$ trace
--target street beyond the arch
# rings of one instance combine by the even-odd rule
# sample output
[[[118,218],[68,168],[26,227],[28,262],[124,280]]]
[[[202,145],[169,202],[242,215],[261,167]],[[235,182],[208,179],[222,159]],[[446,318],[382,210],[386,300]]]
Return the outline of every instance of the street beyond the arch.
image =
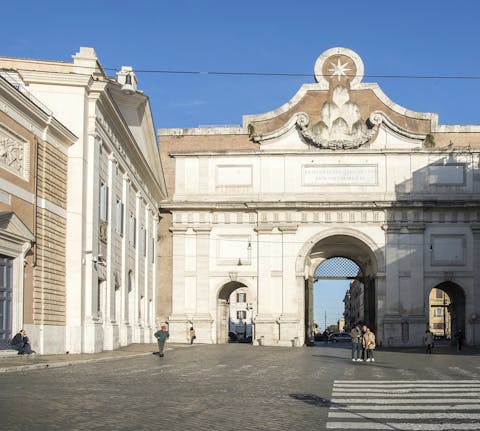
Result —
[[[289,348],[251,346],[246,344],[178,346],[170,344],[163,358],[151,354],[109,361],[76,364],[69,366],[0,373],[1,401],[0,406],[1,430],[172,430],[304,430],[311,429],[480,430],[480,351],[472,349],[458,352],[450,346],[438,346],[433,354],[427,355],[420,349],[396,350],[377,350],[375,363],[351,362],[349,345],[318,343],[315,347]],[[33,365],[39,358],[30,358]]]

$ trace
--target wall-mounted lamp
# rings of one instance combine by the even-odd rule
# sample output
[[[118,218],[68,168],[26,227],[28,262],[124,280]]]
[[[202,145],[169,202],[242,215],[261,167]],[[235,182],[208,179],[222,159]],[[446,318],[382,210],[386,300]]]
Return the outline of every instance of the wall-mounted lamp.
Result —
[[[250,251],[251,251],[252,248],[251,241],[248,241],[247,250]]]
[[[243,265],[241,259],[242,258],[239,258],[237,264],[237,266],[242,266]]]

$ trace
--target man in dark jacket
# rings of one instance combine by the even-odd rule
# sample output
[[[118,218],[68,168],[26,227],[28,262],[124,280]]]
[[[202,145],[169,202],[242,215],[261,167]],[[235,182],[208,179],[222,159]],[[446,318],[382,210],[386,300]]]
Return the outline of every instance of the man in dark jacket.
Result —
[[[154,335],[157,339],[159,350],[159,356],[162,357],[164,356],[164,350],[166,341],[169,337],[169,333],[167,330],[166,325],[162,325],[160,330],[155,333]]]
[[[362,338],[362,332],[359,324],[357,323],[353,329],[351,330],[350,334],[352,342],[352,361],[361,361]]]
[[[25,329],[21,329],[13,338],[11,342],[12,347],[18,351],[18,354],[27,354],[29,355],[36,352],[31,349],[30,339],[29,341],[29,339],[26,335]]]

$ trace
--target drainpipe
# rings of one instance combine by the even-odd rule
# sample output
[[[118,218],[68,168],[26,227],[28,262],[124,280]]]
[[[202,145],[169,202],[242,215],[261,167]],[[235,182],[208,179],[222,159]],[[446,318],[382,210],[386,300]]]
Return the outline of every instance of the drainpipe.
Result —
[[[34,237],[32,246],[33,250],[33,258],[32,267],[37,267],[37,209],[38,187],[38,141],[37,137],[34,137],[34,167],[33,171],[34,181],[34,192],[33,215],[33,235]]]

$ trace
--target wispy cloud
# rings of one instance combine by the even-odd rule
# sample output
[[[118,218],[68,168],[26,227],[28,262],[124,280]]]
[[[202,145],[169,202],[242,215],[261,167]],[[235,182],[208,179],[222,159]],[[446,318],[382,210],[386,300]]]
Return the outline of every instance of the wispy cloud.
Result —
[[[176,102],[171,105],[173,107],[191,107],[203,105],[207,104],[208,102],[204,100],[190,100],[192,101]]]

